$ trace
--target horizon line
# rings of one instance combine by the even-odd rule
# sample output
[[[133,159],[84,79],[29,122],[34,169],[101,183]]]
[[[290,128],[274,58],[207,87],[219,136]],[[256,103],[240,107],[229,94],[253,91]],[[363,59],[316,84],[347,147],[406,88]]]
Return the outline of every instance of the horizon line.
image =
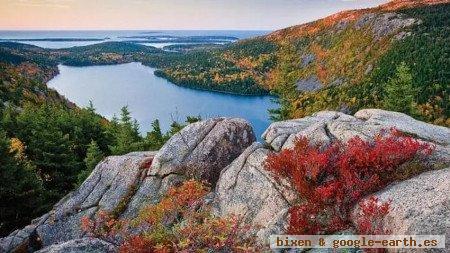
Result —
[[[239,28],[231,29],[201,29],[197,28],[189,29],[166,29],[168,28],[160,29],[107,29],[88,29],[90,28],[84,29],[8,29],[0,28],[0,31],[272,31],[280,29],[284,29],[282,28],[266,29],[254,29],[256,28],[248,29],[237,29]]]

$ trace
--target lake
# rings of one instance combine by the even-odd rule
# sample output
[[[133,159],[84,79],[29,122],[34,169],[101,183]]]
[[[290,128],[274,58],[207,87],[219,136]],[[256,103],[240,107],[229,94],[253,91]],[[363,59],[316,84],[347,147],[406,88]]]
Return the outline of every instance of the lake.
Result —
[[[243,96],[197,90],[177,86],[160,77],[154,75],[154,69],[138,63],[128,63],[128,64],[82,67],[72,67],[61,65],[59,67],[60,74],[48,82],[48,86],[54,89],[79,106],[84,107],[88,105],[90,100],[94,103],[97,112],[110,120],[114,114],[119,115],[121,107],[128,105],[133,117],[139,122],[141,134],[145,134],[151,127],[151,122],[156,119],[160,120],[162,129],[167,130],[173,120],[184,121],[187,116],[200,116],[204,119],[219,116],[244,118],[251,123],[258,139],[270,123],[268,109],[277,107],[270,96]]]

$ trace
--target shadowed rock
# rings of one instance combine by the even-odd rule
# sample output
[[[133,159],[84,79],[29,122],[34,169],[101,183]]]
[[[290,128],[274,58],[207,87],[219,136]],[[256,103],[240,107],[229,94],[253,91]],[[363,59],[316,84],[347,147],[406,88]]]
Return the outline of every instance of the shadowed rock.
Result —
[[[172,174],[191,174],[192,177],[205,180],[214,185],[215,185],[221,170],[242,153],[243,150],[254,142],[256,138],[251,127],[247,121],[239,119],[216,118],[190,125],[174,136],[165,144],[155,158],[151,169],[148,175],[163,177]]]
[[[64,247],[52,246],[46,252],[57,252],[93,246],[84,240],[76,240],[84,237],[85,233],[80,229],[81,217],[95,217],[100,210],[108,212],[119,218],[134,218],[141,207],[149,203],[157,203],[170,187],[190,178],[205,179],[214,186],[221,170],[232,162],[246,148],[256,140],[249,122],[240,119],[216,118],[191,124],[175,135],[163,146],[159,152],[136,152],[121,156],[110,156],[97,165],[93,172],[77,190],[69,194],[56,204],[52,210],[23,229],[15,231],[7,237],[0,239],[0,252],[8,252],[23,249],[31,251],[66,242]]]

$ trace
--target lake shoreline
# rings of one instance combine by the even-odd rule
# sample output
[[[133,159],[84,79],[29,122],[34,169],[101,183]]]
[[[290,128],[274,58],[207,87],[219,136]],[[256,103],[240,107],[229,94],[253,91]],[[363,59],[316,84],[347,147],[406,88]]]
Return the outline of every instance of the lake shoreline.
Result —
[[[150,130],[151,122],[159,118],[163,130],[168,129],[173,121],[183,122],[187,116],[200,116],[205,119],[219,117],[244,118],[253,125],[255,133],[259,137],[271,122],[269,113],[269,109],[275,109],[278,105],[273,101],[276,97],[268,95],[263,96],[232,94],[207,90],[195,89],[174,84],[168,80],[154,74],[155,69],[139,62],[132,62],[124,64],[83,66],[85,67],[58,64],[59,75],[57,75],[47,83],[48,88],[52,89],[74,103],[79,107],[86,107],[91,99],[97,111],[101,116],[109,119],[118,114],[122,106],[128,106],[134,118],[138,120],[140,126],[140,132],[144,133]]]
[[[128,61],[130,62],[112,63],[85,65],[74,65],[59,63],[58,65],[70,67],[77,67],[81,68],[84,67],[107,66],[121,65],[133,63],[137,63],[150,68],[155,69],[153,74],[158,77],[163,79],[174,85],[181,87],[190,89],[195,90],[211,92],[215,93],[219,93],[238,96],[251,97],[262,97],[269,96],[275,99],[279,98],[278,97],[269,91],[267,93],[261,94],[253,94],[239,93],[235,92],[204,88],[187,85],[173,82],[173,81],[163,75],[156,74],[155,72],[159,70],[160,71],[162,71],[158,68],[144,63],[145,62],[135,61]],[[59,70],[58,73],[54,76],[52,78],[59,74]]]

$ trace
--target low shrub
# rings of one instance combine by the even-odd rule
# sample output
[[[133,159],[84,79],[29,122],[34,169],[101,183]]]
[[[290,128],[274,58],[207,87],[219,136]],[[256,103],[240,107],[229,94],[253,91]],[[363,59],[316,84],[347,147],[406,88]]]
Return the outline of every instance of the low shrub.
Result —
[[[372,195],[371,197],[359,203],[358,212],[355,222],[357,231],[361,234],[366,235],[381,235],[390,234],[390,231],[383,227],[382,222],[385,216],[389,213],[390,205],[390,201],[380,204],[378,198]]]
[[[95,219],[83,218],[82,227],[90,235],[110,242],[118,246],[120,252],[125,253],[175,252],[256,252],[256,244],[254,236],[250,232],[250,227],[242,224],[241,220],[237,217],[231,217],[219,218],[212,215],[208,206],[204,204],[205,197],[210,192],[210,188],[205,184],[194,180],[185,181],[181,186],[170,188],[165,196],[159,203],[142,208],[137,218],[131,221],[114,219],[112,215],[100,212]]]
[[[273,172],[276,178],[283,177],[289,179],[301,198],[299,204],[292,207],[290,211],[289,234],[329,234],[349,228],[351,224],[349,215],[352,208],[365,196],[381,189],[396,179],[395,173],[400,172],[401,165],[414,161],[419,163],[432,152],[433,146],[404,135],[393,129],[390,131],[383,131],[371,142],[365,141],[358,137],[354,137],[346,143],[336,142],[326,147],[310,145],[307,139],[301,138],[296,141],[294,148],[271,154],[267,158],[265,166],[269,171]],[[364,206],[364,210],[371,214],[361,214],[367,216],[356,228],[359,233],[377,233],[382,232],[378,226],[380,220],[388,213],[390,203],[378,203],[377,199],[372,199]]]

